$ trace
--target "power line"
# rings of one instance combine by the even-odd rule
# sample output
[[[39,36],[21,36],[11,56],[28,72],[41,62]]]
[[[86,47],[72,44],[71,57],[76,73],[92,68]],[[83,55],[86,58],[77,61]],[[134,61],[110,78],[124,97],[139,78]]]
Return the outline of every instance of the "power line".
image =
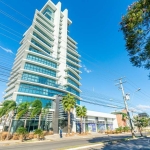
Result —
[[[15,9],[9,5],[5,3],[1,0],[0,1],[0,2],[7,6],[8,7],[22,16],[32,22],[32,20],[26,16]],[[96,59],[90,56],[85,53],[83,53],[94,60],[96,60],[98,62]],[[116,72],[116,71],[112,72],[118,75],[119,75],[121,74]],[[56,36],[55,34],[54,36]],[[57,35],[57,37],[58,37],[58,36]],[[62,41],[63,41],[63,40],[62,39]],[[66,41],[65,40],[65,42],[66,42]],[[82,52],[82,51],[81,50],[81,52]],[[146,95],[147,95],[147,94],[146,93]],[[149,95],[148,96],[149,98]]]
[[[10,7],[11,8],[13,9],[14,8]],[[5,4],[6,4],[6,3],[5,2]],[[15,10],[16,9],[14,9],[14,10]],[[18,13],[19,13],[19,12],[18,11]],[[20,14],[21,14],[21,13],[20,12]],[[23,15],[23,14],[22,13],[22,15]],[[92,59],[93,59],[93,58],[92,57]]]

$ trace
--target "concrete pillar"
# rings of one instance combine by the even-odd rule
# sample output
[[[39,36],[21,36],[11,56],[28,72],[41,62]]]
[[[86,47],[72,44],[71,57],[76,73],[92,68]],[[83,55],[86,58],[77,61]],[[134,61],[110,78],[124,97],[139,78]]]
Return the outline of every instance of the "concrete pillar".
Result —
[[[73,119],[72,117],[73,121],[72,128],[72,132],[76,132],[76,112],[74,108],[73,113]]]
[[[53,118],[52,122],[53,132],[55,133],[59,133],[58,121],[59,115],[59,102],[61,98],[62,97],[56,96],[56,99],[54,100],[55,106],[54,108],[55,110],[53,114]]]

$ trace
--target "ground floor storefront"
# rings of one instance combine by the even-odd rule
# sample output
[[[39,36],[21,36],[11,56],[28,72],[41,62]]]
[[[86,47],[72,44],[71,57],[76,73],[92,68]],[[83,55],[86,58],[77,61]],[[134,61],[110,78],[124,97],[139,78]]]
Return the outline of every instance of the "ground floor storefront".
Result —
[[[87,116],[84,118],[82,118],[82,132],[98,132],[102,133],[106,131],[107,130],[113,130],[118,127],[116,117],[115,115],[104,113],[91,111],[87,111]],[[81,127],[80,118],[76,117],[76,132],[81,132]]]

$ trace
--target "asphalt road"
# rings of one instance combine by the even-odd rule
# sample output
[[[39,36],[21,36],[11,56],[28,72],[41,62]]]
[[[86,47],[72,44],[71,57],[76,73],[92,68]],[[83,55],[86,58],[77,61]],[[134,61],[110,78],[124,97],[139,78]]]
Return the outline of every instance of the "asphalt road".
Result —
[[[150,138],[145,138],[143,139],[133,140],[131,141],[121,142],[114,144],[108,144],[103,146],[93,147],[94,148],[82,149],[85,150],[150,150]]]
[[[132,136],[122,135],[120,136],[110,136],[89,138],[82,138],[78,139],[66,140],[62,139],[62,141],[48,142],[31,143],[17,144],[19,145],[5,146],[4,147],[2,146],[1,145],[0,150],[57,150],[62,148],[66,148],[72,146],[76,146],[90,144],[92,143],[93,144],[95,143],[104,141],[109,140],[117,140],[117,139],[130,137]]]

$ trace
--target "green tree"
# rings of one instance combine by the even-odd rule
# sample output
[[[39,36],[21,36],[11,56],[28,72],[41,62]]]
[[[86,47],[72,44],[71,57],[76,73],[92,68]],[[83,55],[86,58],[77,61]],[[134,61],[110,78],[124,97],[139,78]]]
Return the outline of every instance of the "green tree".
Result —
[[[16,102],[12,100],[5,100],[3,103],[1,108],[0,109],[0,117],[5,116],[5,119],[3,129],[5,128],[6,124],[6,122],[8,118],[9,112],[11,116],[9,122],[8,133],[6,139],[8,139],[10,132],[10,130],[11,128],[14,115],[14,112],[17,106],[16,107]]]
[[[142,131],[143,127],[147,127],[149,124],[150,119],[148,118],[144,118],[146,117],[140,118],[139,116],[135,116],[137,117],[134,117],[133,122],[136,127],[137,125],[137,129],[138,128],[141,135],[142,136],[143,136]]]
[[[26,129],[27,128],[21,127],[20,126],[17,130],[17,132],[21,137],[21,139],[22,143],[25,138],[27,133],[28,133]]]
[[[81,133],[83,129],[82,128],[82,120],[85,116],[86,118],[87,112],[87,110],[85,106],[77,106],[76,109],[76,114],[79,118],[80,116],[80,128],[81,126],[80,133]]]
[[[63,97],[62,102],[62,106],[63,104],[64,111],[68,113],[68,134],[70,134],[71,127],[70,120],[70,114],[73,110],[76,104],[76,101],[73,95],[69,94],[67,94],[67,95]]]
[[[38,134],[37,135],[38,140],[40,140],[40,139],[43,135],[43,130],[41,129],[36,129],[34,132],[34,134]]]
[[[22,102],[24,103],[20,103],[18,106],[17,111],[17,119],[19,119],[24,116],[25,118],[24,124],[24,128],[26,128],[27,120],[27,116],[28,118],[31,106],[31,103],[29,102]]]
[[[39,130],[41,125],[42,111],[42,102],[39,100],[34,100],[31,106],[32,107],[31,112],[31,118],[35,118],[38,114],[39,115],[39,119],[38,128]]]
[[[143,67],[147,69],[150,69],[150,35],[150,31],[149,27],[150,23],[150,1],[148,0],[137,0],[139,1],[135,2],[129,6],[128,7],[127,13],[122,17],[121,25],[121,29],[124,35],[124,38],[126,42],[126,48],[130,57],[130,61],[133,65],[134,66],[139,67]]]

